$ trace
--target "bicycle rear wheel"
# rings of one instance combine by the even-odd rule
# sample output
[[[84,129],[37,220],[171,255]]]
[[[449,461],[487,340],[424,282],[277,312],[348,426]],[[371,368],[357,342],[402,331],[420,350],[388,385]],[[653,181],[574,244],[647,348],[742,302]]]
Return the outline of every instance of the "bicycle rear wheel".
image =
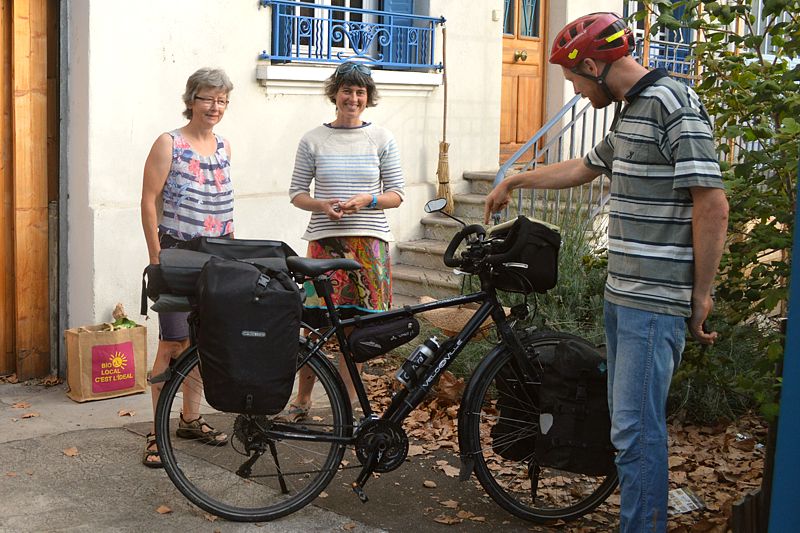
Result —
[[[295,423],[278,420],[274,417],[245,415],[216,411],[208,405],[202,395],[198,354],[196,349],[174,369],[172,378],[163,385],[156,412],[157,442],[165,469],[173,483],[189,500],[204,510],[232,521],[267,521],[295,512],[311,502],[330,482],[340,465],[348,437],[352,434],[352,420],[339,375],[320,351],[307,361],[306,366],[311,369],[317,381],[308,418]],[[201,403],[199,410],[207,422],[230,437],[226,445],[210,445],[177,437],[176,431],[186,390],[199,391]],[[301,344],[299,358],[308,352]]]
[[[613,465],[605,475],[594,476],[558,470],[538,465],[533,444],[539,432],[539,411],[534,399],[525,399],[516,394],[514,401],[522,404],[520,411],[500,410],[499,403],[508,398],[511,390],[520,391],[520,384],[527,388],[536,387],[540,378],[527,377],[518,369],[510,352],[506,351],[491,359],[487,359],[475,372],[471,381],[477,384],[478,389],[462,407],[468,413],[465,422],[467,453],[474,462],[474,470],[477,478],[488,494],[503,508],[522,519],[538,522],[560,519],[570,520],[587,513],[605,501],[617,486],[617,474]],[[547,361],[558,343],[564,340],[586,341],[574,335],[556,332],[536,332],[521,339],[528,350],[536,350]],[[497,432],[492,436],[493,427],[504,426],[502,441],[498,442]]]

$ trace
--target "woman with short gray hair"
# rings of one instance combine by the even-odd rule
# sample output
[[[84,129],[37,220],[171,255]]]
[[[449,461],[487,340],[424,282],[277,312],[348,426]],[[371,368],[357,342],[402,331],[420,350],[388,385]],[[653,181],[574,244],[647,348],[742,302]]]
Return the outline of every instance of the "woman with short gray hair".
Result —
[[[233,86],[225,72],[219,69],[201,68],[188,78],[183,96],[184,108],[183,115],[190,121],[186,125],[160,135],[153,145],[145,163],[141,201],[141,218],[151,264],[158,264],[160,249],[185,247],[186,242],[202,236],[233,236],[233,191],[230,178],[230,143],[212,131],[225,114]],[[227,444],[228,437],[208,424],[199,414],[202,391],[199,372],[195,379],[188,380],[194,387],[184,385],[184,401],[176,436],[216,446]],[[158,375],[165,371],[171,359],[183,352],[189,345],[188,312],[161,312],[159,316],[159,343],[151,375]],[[162,466],[153,430],[147,437],[142,463],[152,469]],[[154,413],[162,385],[154,383],[151,388]]]

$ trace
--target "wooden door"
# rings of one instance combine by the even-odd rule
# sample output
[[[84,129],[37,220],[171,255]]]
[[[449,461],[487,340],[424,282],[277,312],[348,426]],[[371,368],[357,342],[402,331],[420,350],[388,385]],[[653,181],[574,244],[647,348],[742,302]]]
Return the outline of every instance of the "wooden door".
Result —
[[[505,0],[504,6],[503,35],[503,56],[501,100],[500,157],[502,163],[514,153],[537,132],[543,123],[545,55],[547,46],[545,27],[547,0]]]
[[[4,0],[0,8],[0,59],[2,66],[0,81],[0,179],[2,183],[2,205],[0,209],[0,266],[3,270],[0,279],[0,376],[15,372],[20,380],[45,376],[50,370],[50,284],[48,203],[57,197],[57,133],[58,129],[57,70],[53,64],[58,41],[58,0]]]

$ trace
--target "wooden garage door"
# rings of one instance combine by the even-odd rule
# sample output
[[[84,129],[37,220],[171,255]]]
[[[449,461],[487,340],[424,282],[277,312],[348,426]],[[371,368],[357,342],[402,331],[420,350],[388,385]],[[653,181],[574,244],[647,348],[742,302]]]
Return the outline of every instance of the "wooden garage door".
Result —
[[[48,243],[48,205],[57,195],[58,144],[57,139],[57,98],[58,2],[53,0],[3,0],[0,9],[0,56],[2,60],[2,73],[0,85],[0,136],[0,174],[2,181],[2,209],[0,213],[0,265],[3,269],[0,283],[0,375],[16,373],[19,379],[44,376],[50,372],[50,313]]]

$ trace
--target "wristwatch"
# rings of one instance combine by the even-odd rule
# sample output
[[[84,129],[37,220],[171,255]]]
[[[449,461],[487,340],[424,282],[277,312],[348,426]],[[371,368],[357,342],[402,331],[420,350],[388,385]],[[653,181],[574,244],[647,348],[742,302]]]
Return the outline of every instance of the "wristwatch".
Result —
[[[372,209],[376,208],[378,202],[377,195],[373,194],[372,196],[372,200],[368,206],[368,208]]]

